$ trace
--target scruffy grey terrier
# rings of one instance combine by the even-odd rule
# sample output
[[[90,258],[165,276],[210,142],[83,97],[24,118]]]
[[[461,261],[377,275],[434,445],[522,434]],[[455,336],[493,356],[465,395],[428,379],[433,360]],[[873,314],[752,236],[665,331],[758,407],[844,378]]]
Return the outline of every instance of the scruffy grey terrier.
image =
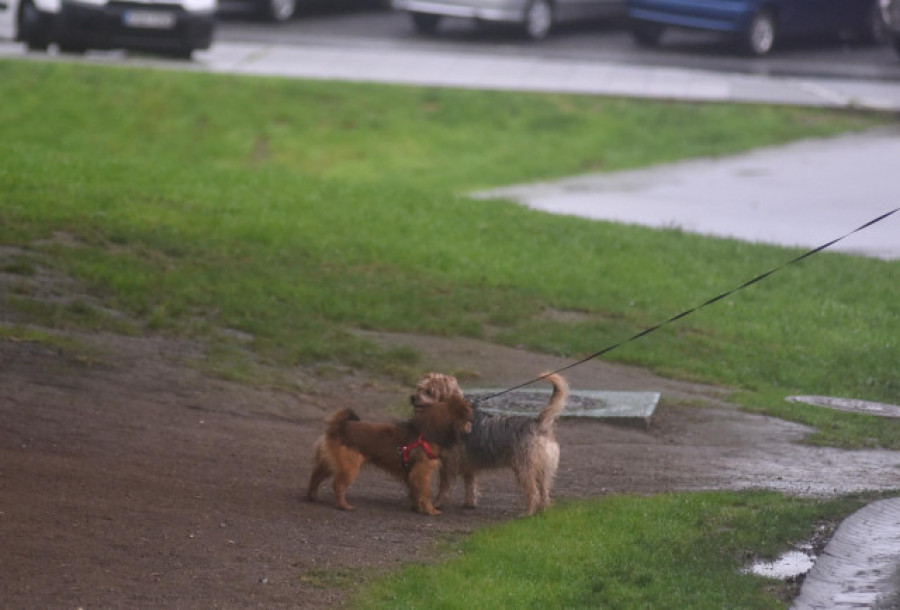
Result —
[[[477,505],[478,493],[476,475],[478,471],[506,467],[511,467],[525,495],[528,515],[546,508],[550,503],[550,494],[558,466],[560,451],[554,432],[554,420],[564,408],[569,392],[568,383],[559,374],[550,374],[543,378],[553,385],[553,392],[546,407],[535,417],[495,414],[489,414],[476,406],[472,419],[472,430],[460,445],[442,455],[439,490],[434,504],[439,507],[451,489],[456,477],[461,474],[464,480],[466,493],[464,506],[473,508]],[[453,376],[428,372],[417,384],[415,393],[409,399],[416,410],[425,409],[452,396],[463,396],[457,381]]]

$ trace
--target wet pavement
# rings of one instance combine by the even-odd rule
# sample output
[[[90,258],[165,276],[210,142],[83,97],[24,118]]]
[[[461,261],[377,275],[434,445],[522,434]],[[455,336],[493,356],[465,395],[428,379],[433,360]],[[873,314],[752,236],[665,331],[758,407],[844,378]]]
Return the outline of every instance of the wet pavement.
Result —
[[[872,608],[899,608],[900,602],[895,589],[900,567],[900,499],[875,501],[844,520],[806,577],[800,593],[792,606],[793,610]]]
[[[844,234],[897,207],[899,200],[894,177],[900,157],[900,129],[890,128],[819,140],[808,140],[727,157],[693,160],[640,170],[579,176],[550,182],[512,186],[476,193],[477,197],[511,199],[529,207],[554,213],[662,228],[678,228],[690,232],[786,246],[814,248]],[[900,260],[900,213],[835,245],[832,250],[885,259]]]
[[[512,56],[494,54],[456,53],[444,50],[410,51],[405,49],[275,45],[244,43],[216,44],[210,51],[197,54],[198,64],[211,71],[218,72],[450,87],[524,91],[553,91],[569,93],[699,101],[735,101],[829,107],[852,107],[883,111],[900,111],[900,83],[846,79],[782,77],[709,71],[674,67],[649,67],[586,60]]]

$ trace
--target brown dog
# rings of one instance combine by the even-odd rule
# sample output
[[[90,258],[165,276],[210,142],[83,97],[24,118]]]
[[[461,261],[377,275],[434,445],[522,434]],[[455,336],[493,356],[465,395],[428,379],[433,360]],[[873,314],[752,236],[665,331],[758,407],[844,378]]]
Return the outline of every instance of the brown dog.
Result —
[[[432,409],[418,413],[409,421],[393,424],[363,422],[349,409],[340,410],[330,418],[325,435],[319,438],[315,445],[314,467],[306,495],[311,502],[317,499],[319,486],[329,477],[334,477],[333,485],[337,506],[346,510],[354,509],[346,500],[346,490],[356,477],[364,463],[368,462],[403,480],[407,485],[413,510],[430,515],[441,514],[431,503],[431,475],[439,467],[441,454],[458,443],[463,435],[471,431],[472,406],[460,395],[432,405]]]
[[[435,502],[440,507],[458,474],[462,474],[466,487],[465,507],[476,507],[478,494],[476,475],[479,470],[511,467],[525,495],[529,515],[550,505],[550,493],[558,466],[560,450],[554,434],[554,420],[563,409],[570,389],[564,378],[557,374],[549,374],[545,379],[552,384],[554,389],[547,406],[535,417],[489,414],[476,407],[472,419],[472,432],[456,447],[442,458],[439,492]],[[424,412],[452,396],[463,396],[455,377],[431,372],[421,379],[411,400],[416,413]]]

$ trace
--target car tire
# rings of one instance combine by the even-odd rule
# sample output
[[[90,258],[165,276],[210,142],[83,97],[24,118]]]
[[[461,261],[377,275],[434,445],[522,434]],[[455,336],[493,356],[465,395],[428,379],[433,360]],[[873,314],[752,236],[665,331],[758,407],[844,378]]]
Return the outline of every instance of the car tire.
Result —
[[[50,43],[50,28],[46,18],[41,14],[30,0],[25,0],[20,6],[18,19],[19,39],[23,41],[28,49],[34,51],[47,51]]]
[[[522,29],[525,36],[531,40],[544,40],[550,33],[554,24],[554,20],[553,7],[549,0],[532,0],[528,4],[523,14]]]
[[[775,17],[771,11],[765,10],[760,10],[752,19],[750,26],[743,36],[742,42],[742,46],[745,52],[752,56],[759,57],[767,55],[775,45],[777,34],[777,25]]]
[[[900,57],[900,35],[896,35],[891,40],[891,44],[899,59]]]
[[[413,12],[409,14],[414,28],[417,33],[425,35],[434,35],[437,31],[441,19],[440,15]]]
[[[665,30],[665,26],[655,23],[643,21],[636,21],[631,24],[631,34],[636,43],[640,46],[650,48],[659,46],[662,37]]]
[[[261,7],[263,17],[267,20],[272,22],[281,23],[287,22],[293,17],[297,7],[297,0],[263,0]]]

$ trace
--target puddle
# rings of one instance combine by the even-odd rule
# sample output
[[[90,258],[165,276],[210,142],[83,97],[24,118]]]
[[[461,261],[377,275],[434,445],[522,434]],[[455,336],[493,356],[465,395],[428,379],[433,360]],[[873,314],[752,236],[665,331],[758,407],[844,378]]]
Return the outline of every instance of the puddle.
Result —
[[[815,560],[807,553],[800,551],[791,551],[786,553],[773,562],[758,562],[747,568],[743,571],[769,578],[790,581],[796,579],[810,570],[814,564]]]
[[[831,532],[831,527],[827,524],[819,524],[811,540],[793,544],[791,550],[784,553],[777,559],[773,561],[757,561],[741,571],[764,577],[792,582],[798,580],[812,569],[818,559],[817,543],[820,550],[829,537]]]

